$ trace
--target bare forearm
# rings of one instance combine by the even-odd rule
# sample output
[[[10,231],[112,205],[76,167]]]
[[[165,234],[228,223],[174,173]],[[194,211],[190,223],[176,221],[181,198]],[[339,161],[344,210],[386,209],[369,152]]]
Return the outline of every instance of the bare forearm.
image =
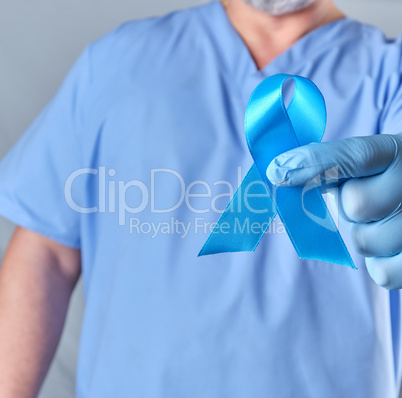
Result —
[[[0,397],[9,398],[32,398],[36,397],[54,354],[61,334],[70,297],[79,273],[75,270],[70,272],[63,268],[60,257],[54,249],[50,246],[43,245],[40,236],[24,231],[14,235],[5,256],[0,275]],[[65,261],[77,261],[77,253],[72,253],[73,258],[67,258],[72,254],[68,250],[64,255]]]

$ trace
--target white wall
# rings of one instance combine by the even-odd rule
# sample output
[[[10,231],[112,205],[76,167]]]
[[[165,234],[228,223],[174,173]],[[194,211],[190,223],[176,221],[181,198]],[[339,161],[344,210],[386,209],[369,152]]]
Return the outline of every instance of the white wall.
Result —
[[[130,0],[28,0],[0,1],[1,11],[0,18],[0,159],[50,99],[72,63],[86,44],[100,36],[124,21],[130,19],[162,14],[174,9],[182,8],[207,2],[194,0],[147,0],[142,2]],[[66,329],[51,371],[39,398],[70,398],[74,396],[73,389],[77,344],[83,308],[82,290],[78,287],[71,304]],[[402,0],[365,1],[339,0],[335,2],[350,16],[382,27],[389,36],[396,36],[402,29],[400,18],[402,14]],[[4,250],[13,227],[9,222],[0,219],[0,258]]]
[[[402,0],[334,0],[337,5],[348,15],[362,21],[379,27],[390,37],[396,37],[397,35],[402,33],[402,23],[401,19],[402,15]]]

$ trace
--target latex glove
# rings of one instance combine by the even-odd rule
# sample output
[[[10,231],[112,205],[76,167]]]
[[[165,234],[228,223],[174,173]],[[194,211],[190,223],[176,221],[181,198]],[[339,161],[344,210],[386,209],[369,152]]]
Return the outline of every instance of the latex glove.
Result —
[[[322,143],[314,143],[283,153],[272,161],[267,170],[267,176],[272,183],[279,186],[292,186],[303,185],[315,178],[326,184],[339,186],[339,203],[341,216],[353,223],[351,230],[353,243],[357,252],[366,257],[366,263],[369,274],[377,284],[388,289],[402,289],[402,138],[402,133],[395,135],[380,135],[365,137],[356,137]],[[326,177],[321,174],[330,169]]]

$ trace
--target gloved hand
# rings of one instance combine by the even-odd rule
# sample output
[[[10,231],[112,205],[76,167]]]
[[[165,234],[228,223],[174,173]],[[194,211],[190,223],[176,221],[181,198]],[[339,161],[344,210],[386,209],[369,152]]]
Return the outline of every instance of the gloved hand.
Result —
[[[395,135],[380,135],[364,137],[355,137],[331,142],[315,143],[300,147],[282,154],[273,160],[267,170],[267,176],[272,183],[279,186],[292,186],[303,185],[315,178],[325,184],[339,186],[339,203],[341,216],[353,224],[351,231],[354,246],[359,253],[366,257],[366,263],[369,274],[377,284],[388,289],[402,289],[402,133]],[[330,169],[326,177],[321,174]]]

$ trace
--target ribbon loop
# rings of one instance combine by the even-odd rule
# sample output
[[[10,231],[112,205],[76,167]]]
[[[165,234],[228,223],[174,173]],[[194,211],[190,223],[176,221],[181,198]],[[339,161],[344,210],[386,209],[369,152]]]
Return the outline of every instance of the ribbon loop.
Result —
[[[312,142],[320,142],[324,133],[326,122],[326,110],[324,98],[314,83],[304,77],[279,74],[267,78],[260,83],[253,92],[248,103],[245,116],[245,132],[248,146],[254,162],[252,166],[221,216],[201,250],[199,255],[241,251],[254,251],[277,212],[297,253],[301,258],[318,260],[355,267],[353,262],[317,187],[278,187],[273,185],[266,176],[266,169],[275,157],[287,151]],[[295,87],[294,93],[287,110],[284,104],[282,92],[284,82],[290,78],[294,79]]]

